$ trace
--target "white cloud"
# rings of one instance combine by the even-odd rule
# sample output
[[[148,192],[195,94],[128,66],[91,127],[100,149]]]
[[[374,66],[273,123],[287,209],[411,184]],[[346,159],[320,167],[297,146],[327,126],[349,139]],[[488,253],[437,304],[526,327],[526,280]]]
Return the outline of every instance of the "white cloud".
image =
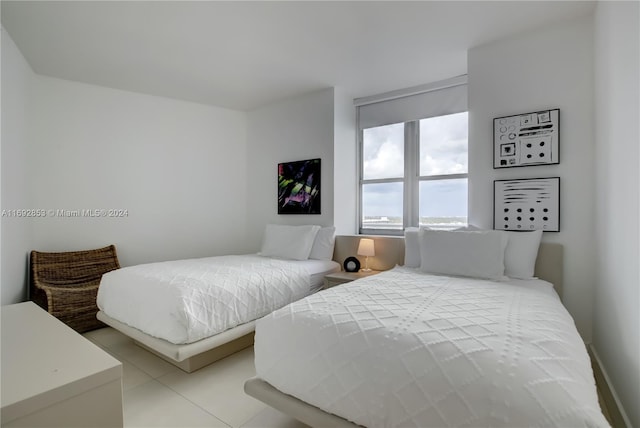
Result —
[[[365,179],[390,178],[402,177],[404,173],[404,123],[390,125],[367,129],[364,132],[364,140],[363,167]]]
[[[404,173],[404,153],[403,148],[396,143],[390,141],[386,141],[379,147],[376,157],[365,161],[364,162],[365,179],[380,178],[387,178],[402,177]]]
[[[467,139],[454,141],[446,141],[437,149],[425,150],[421,150],[420,171],[420,175],[432,175],[451,174],[468,173]]]
[[[467,112],[422,120],[420,124],[420,175],[436,175],[466,173],[468,169],[468,141]]]

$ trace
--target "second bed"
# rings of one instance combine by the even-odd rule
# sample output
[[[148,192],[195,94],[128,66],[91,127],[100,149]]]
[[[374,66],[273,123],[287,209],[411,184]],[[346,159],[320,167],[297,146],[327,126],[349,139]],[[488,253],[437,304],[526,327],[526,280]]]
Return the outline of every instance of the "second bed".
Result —
[[[327,260],[282,260],[256,255],[233,255],[146,264],[121,269],[104,275],[98,296],[98,319],[134,339],[137,343],[184,370],[190,372],[253,344],[255,320],[287,304],[305,297],[321,288],[324,275],[340,269],[338,263]]]

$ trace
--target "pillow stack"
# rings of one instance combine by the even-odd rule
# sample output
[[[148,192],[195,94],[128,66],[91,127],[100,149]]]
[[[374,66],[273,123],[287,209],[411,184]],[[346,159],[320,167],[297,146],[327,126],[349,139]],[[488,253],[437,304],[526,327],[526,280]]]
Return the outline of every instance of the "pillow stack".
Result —
[[[270,257],[294,260],[305,260],[309,259],[328,260],[332,260],[335,237],[335,227],[322,227],[315,225],[294,226],[282,225],[268,224],[265,229],[261,250],[259,254],[266,257]]]
[[[541,230],[526,232],[512,232],[492,230],[482,230],[471,226],[464,229],[452,231],[431,230],[425,227],[419,228],[408,228],[405,232],[405,266],[416,268],[429,273],[462,276],[496,280],[502,280],[506,277],[520,279],[533,279],[536,259],[542,234]]]

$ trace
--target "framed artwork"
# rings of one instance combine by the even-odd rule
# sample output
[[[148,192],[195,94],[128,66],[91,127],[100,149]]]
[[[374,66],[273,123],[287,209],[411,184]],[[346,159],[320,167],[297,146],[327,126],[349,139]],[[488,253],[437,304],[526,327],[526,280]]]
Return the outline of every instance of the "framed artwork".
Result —
[[[560,232],[560,178],[556,177],[546,178],[506,180],[494,180],[494,229],[499,230],[519,231],[538,230],[553,232]]]
[[[553,109],[511,116],[495,118],[493,122],[494,150],[494,169],[525,166],[531,166],[549,164],[556,164],[560,163],[559,154],[559,123],[560,109]]]
[[[321,175],[321,159],[314,159],[281,163],[278,164],[278,214],[321,214],[321,197],[320,193]]]

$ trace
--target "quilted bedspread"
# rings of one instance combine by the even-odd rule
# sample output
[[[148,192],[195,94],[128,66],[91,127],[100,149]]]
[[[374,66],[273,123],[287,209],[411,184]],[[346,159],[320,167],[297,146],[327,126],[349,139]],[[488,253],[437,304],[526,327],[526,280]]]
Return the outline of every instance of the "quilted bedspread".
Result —
[[[108,316],[151,335],[176,344],[190,343],[213,335],[263,316],[310,293],[310,276],[307,270],[291,262],[252,255],[224,256],[136,265],[109,272],[103,276],[99,289],[97,300],[98,307]]]
[[[549,284],[543,281],[514,281],[507,283],[429,275],[406,268],[397,267],[390,271],[326,290],[289,305],[259,320],[256,325],[255,358],[257,375],[278,389],[326,411],[367,427],[602,427],[609,426],[600,411],[589,357],[572,319]]]

